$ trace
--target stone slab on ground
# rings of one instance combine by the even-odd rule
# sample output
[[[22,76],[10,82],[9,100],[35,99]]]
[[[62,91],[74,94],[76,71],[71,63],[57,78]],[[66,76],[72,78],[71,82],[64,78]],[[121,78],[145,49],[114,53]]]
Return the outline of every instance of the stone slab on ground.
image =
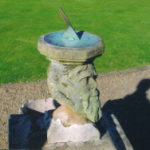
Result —
[[[96,125],[101,134],[101,138],[98,140],[94,140],[85,142],[70,142],[62,143],[62,142],[49,145],[47,143],[46,126],[44,122],[44,113],[39,112],[32,110],[31,109],[30,113],[17,115],[11,115],[9,121],[9,149],[40,149],[47,150],[45,149],[67,150],[71,150],[75,149],[82,150],[86,149],[85,150],[89,149],[94,150],[98,149],[109,150],[113,150],[117,149],[122,150],[133,150],[132,146],[127,138],[116,117],[115,116],[110,114],[108,110],[103,110],[103,116]]]

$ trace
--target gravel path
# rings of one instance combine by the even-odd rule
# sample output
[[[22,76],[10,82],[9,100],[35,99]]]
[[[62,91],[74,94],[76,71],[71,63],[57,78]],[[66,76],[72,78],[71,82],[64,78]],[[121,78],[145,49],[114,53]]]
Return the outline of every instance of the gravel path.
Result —
[[[144,92],[146,100],[150,100],[150,66],[143,68],[131,69],[118,72],[114,72],[103,74],[99,74],[97,80],[98,84],[98,88],[100,91],[100,99],[102,107],[111,107],[113,106],[115,113],[115,109],[117,105],[120,107],[125,107],[119,104],[128,104],[129,99],[125,97],[128,97],[136,94],[132,94],[137,92],[137,86],[141,86],[146,87],[144,91],[140,92],[140,93]],[[0,149],[8,149],[8,123],[9,115],[12,114],[17,114],[19,109],[23,103],[25,103],[33,99],[37,100],[42,99],[46,99],[50,97],[51,97],[51,95],[48,90],[46,81],[44,80],[45,81],[35,82],[26,83],[10,84],[2,84],[0,87],[0,128]],[[108,100],[112,100],[113,103],[111,105],[107,104]],[[138,106],[142,103],[137,103],[137,107]],[[144,110],[145,105],[144,104],[142,110]],[[131,142],[134,146],[133,140],[133,143],[131,138]],[[126,102],[124,103],[117,103],[119,102]],[[129,137],[131,136],[126,135]],[[148,114],[150,114],[149,111]]]

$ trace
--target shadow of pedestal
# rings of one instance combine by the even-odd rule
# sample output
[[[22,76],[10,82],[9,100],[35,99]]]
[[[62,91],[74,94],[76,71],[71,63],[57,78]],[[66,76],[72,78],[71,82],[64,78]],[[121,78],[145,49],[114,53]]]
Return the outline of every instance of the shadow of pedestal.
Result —
[[[47,139],[46,132],[46,127],[44,121],[44,115],[42,114],[36,113],[38,114],[30,114],[24,115],[26,114],[18,115],[11,115],[9,121],[9,149],[42,149],[43,146]]]

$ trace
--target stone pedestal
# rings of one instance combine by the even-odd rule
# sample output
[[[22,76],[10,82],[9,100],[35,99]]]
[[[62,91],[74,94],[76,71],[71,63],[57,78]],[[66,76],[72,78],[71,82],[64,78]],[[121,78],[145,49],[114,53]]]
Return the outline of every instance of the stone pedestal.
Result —
[[[97,85],[96,80],[97,74],[93,62],[95,58],[101,56],[104,51],[104,44],[102,38],[98,36],[86,32],[82,32],[82,35],[79,40],[75,40],[68,38],[63,38],[64,31],[58,31],[51,33],[47,34],[40,37],[38,44],[38,49],[42,55],[46,56],[48,60],[51,60],[51,64],[48,68],[47,74],[48,78],[47,77],[48,86],[53,98],[57,100],[61,105],[60,107],[56,109],[52,115],[52,125],[50,129],[47,128],[48,139],[48,143],[58,142],[76,141],[78,138],[78,141],[86,141],[92,139],[96,139],[100,136],[97,129],[93,125],[93,123],[97,122],[102,116],[100,103],[99,98],[99,92],[97,89]],[[52,139],[51,134],[57,138]],[[75,137],[71,139],[71,133]],[[78,31],[77,35],[81,33]],[[61,135],[58,137],[59,133]],[[91,124],[88,123],[91,122]],[[55,130],[55,132],[52,131]],[[66,137],[63,136],[66,135]]]

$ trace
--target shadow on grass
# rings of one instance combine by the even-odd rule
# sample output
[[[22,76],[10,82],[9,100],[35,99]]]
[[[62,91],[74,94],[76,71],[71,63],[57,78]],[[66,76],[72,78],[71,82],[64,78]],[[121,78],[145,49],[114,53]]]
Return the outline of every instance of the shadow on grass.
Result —
[[[150,87],[150,79],[144,79],[138,84],[137,89],[133,94],[129,95],[122,99],[118,99],[110,101],[109,101],[104,105],[103,110],[111,110],[116,117],[120,123],[125,133],[131,144],[135,150],[149,150],[150,148],[150,103],[148,99],[147,100],[147,95],[146,93],[147,91]]]

